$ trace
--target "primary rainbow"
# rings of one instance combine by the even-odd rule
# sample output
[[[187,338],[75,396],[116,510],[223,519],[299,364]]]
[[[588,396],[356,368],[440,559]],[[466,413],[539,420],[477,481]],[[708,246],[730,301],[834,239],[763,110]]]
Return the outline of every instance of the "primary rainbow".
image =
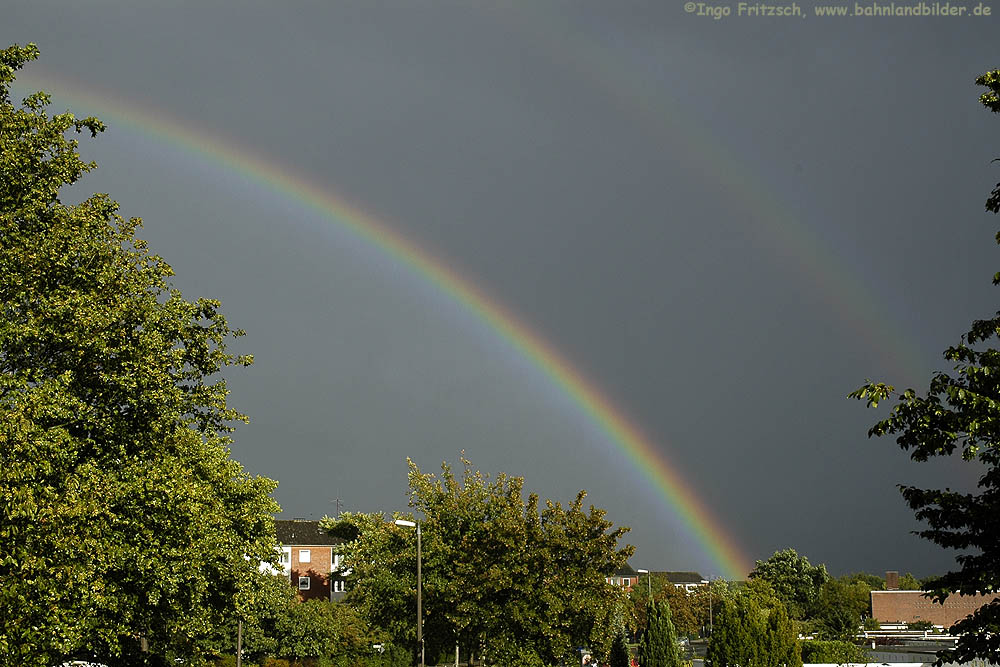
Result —
[[[40,76],[24,73],[18,84],[51,90],[77,104],[138,131],[221,165],[351,231],[398,263],[406,266],[474,315],[534,365],[565,394],[626,454],[635,470],[678,517],[725,577],[732,579],[744,578],[750,568],[750,561],[677,470],[637,424],[607,398],[581,371],[573,367],[557,350],[494,298],[390,227],[324,186],[315,185],[283,164],[280,168],[248,151],[167,117],[163,114],[51,75]]]

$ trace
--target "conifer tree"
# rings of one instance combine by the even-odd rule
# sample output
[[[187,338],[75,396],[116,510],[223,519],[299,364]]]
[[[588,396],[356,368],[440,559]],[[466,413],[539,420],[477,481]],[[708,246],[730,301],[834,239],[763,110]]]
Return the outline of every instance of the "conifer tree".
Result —
[[[620,628],[616,633],[611,645],[610,658],[610,667],[629,667],[630,659],[629,651],[624,632],[624,628]]]
[[[775,597],[769,587],[761,589],[755,587],[740,591],[730,599],[724,600],[714,625],[714,630],[709,644],[706,663],[710,667],[802,667],[801,651],[794,628],[783,603]]]
[[[666,600],[661,600],[658,604],[651,600],[647,603],[647,627],[640,642],[639,653],[640,667],[679,667],[681,662],[677,642],[676,632],[672,622],[670,607]]]

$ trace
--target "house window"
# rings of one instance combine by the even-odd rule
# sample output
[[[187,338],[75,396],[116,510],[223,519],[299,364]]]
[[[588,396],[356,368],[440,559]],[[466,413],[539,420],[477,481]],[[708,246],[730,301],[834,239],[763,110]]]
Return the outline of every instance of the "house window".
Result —
[[[311,562],[311,549],[299,549],[299,563],[307,563]]]
[[[342,579],[338,579],[333,581],[333,591],[336,593],[341,593],[345,592],[346,588],[346,581]]]
[[[279,555],[279,564],[286,565],[290,564],[290,551],[286,551],[282,550]]]
[[[333,565],[332,569],[334,570],[338,570],[340,566],[341,555],[339,554],[335,554],[333,558]]]
[[[300,576],[298,580],[298,590],[309,590],[311,581],[309,576]]]

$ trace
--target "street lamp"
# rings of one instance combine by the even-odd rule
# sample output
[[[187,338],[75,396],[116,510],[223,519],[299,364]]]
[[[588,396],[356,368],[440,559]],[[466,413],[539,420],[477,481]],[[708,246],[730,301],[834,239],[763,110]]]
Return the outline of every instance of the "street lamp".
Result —
[[[651,574],[648,570],[644,569],[637,569],[636,571],[641,574],[643,573],[647,574],[647,581],[648,597],[652,598],[651,597]]]
[[[702,580],[702,584],[708,585],[709,599],[709,622],[710,620],[709,635],[711,636],[714,629],[713,625],[712,612],[712,590],[711,581],[707,580]]]
[[[393,523],[398,526],[411,527],[416,527],[417,545],[417,640],[420,651],[420,667],[424,667],[424,645],[422,635],[422,590],[421,569],[422,565],[421,546],[421,532],[419,522],[397,519]]]

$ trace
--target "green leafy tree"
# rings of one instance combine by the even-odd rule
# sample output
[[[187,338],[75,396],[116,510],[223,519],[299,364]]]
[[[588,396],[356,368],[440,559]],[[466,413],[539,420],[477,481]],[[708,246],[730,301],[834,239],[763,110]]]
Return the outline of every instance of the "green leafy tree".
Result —
[[[774,591],[786,606],[791,617],[800,620],[807,617],[819,594],[821,588],[830,578],[824,565],[813,566],[805,556],[801,556],[792,548],[777,552],[765,561],[757,561],[755,567],[749,574],[749,578],[765,581],[770,584]]]
[[[935,579],[930,588],[934,599],[942,604],[949,595],[1000,592],[1000,527],[995,518],[1000,515],[1000,397],[1000,350],[987,344],[1000,334],[1000,313],[988,319],[974,321],[959,343],[945,350],[944,358],[953,365],[953,373],[936,372],[924,397],[911,388],[899,395],[889,416],[869,429],[869,436],[895,435],[897,444],[916,461],[926,461],[932,457],[961,455],[964,460],[978,463],[984,471],[979,478],[976,492],[968,492],[900,486],[902,495],[917,518],[928,526],[917,534],[947,549],[956,549],[958,569]],[[968,662],[979,659],[1000,663],[1000,601],[993,601],[951,627],[950,631],[960,637],[954,650],[939,653],[939,661]],[[1000,112],[1000,70],[990,71],[977,78],[975,83],[988,89],[979,99],[993,113]],[[874,407],[896,395],[893,386],[870,381],[849,395]],[[1000,183],[987,199],[986,210],[1000,213]],[[1000,284],[1000,271],[994,277],[994,284]]]
[[[664,600],[657,602],[650,600],[647,606],[646,614],[648,621],[639,646],[639,663],[641,667],[680,667],[681,661],[676,632],[672,622],[670,605]]]
[[[793,623],[788,615],[783,602],[766,586],[747,586],[722,601],[720,610],[715,620],[706,658],[706,664],[710,667],[802,667],[801,651]]]
[[[548,500],[540,510],[537,495],[523,496],[523,479],[500,474],[491,480],[463,460],[464,472],[457,477],[446,463],[440,475],[423,474],[411,460],[409,467],[410,504],[422,518],[424,640],[427,655],[437,655],[459,644],[465,654],[485,655],[492,660],[533,660],[532,653],[546,665],[569,658],[577,646],[590,645],[598,655],[607,656],[612,638],[605,633],[621,600],[620,595],[604,578],[624,564],[633,547],[617,547],[627,528],[614,528],[600,508],[583,508],[583,492],[566,507]],[[415,645],[415,531],[393,525],[384,515],[343,515],[340,521],[323,520],[330,530],[351,540],[344,546],[345,566],[352,569],[351,590],[347,597],[372,626],[384,629],[396,643]]]
[[[227,405],[228,390],[218,373],[231,364],[248,365],[252,359],[227,353],[226,342],[242,333],[229,327],[215,300],[188,301],[167,282],[173,270],[134,235],[141,221],[123,219],[108,195],[94,195],[75,205],[63,204],[59,192],[96,166],[82,161],[68,132],[99,134],[105,127],[97,118],[77,119],[71,112],[48,116],[49,96],[39,91],[15,106],[9,94],[18,69],[38,56],[34,45],[0,50],[0,509],[0,665],[51,665],[72,657],[97,657],[101,662],[137,664],[181,657],[196,665],[220,626],[254,602],[262,576],[257,564],[275,559],[273,481],[249,476],[229,455],[227,434],[242,416]]]
[[[864,617],[870,614],[870,605],[871,589],[862,581],[849,582],[841,579],[827,581],[822,587],[813,608],[812,620],[814,619],[821,636],[828,639],[846,639],[856,634],[862,623]]]
[[[923,590],[920,581],[911,573],[907,573],[899,577],[899,590]]]

